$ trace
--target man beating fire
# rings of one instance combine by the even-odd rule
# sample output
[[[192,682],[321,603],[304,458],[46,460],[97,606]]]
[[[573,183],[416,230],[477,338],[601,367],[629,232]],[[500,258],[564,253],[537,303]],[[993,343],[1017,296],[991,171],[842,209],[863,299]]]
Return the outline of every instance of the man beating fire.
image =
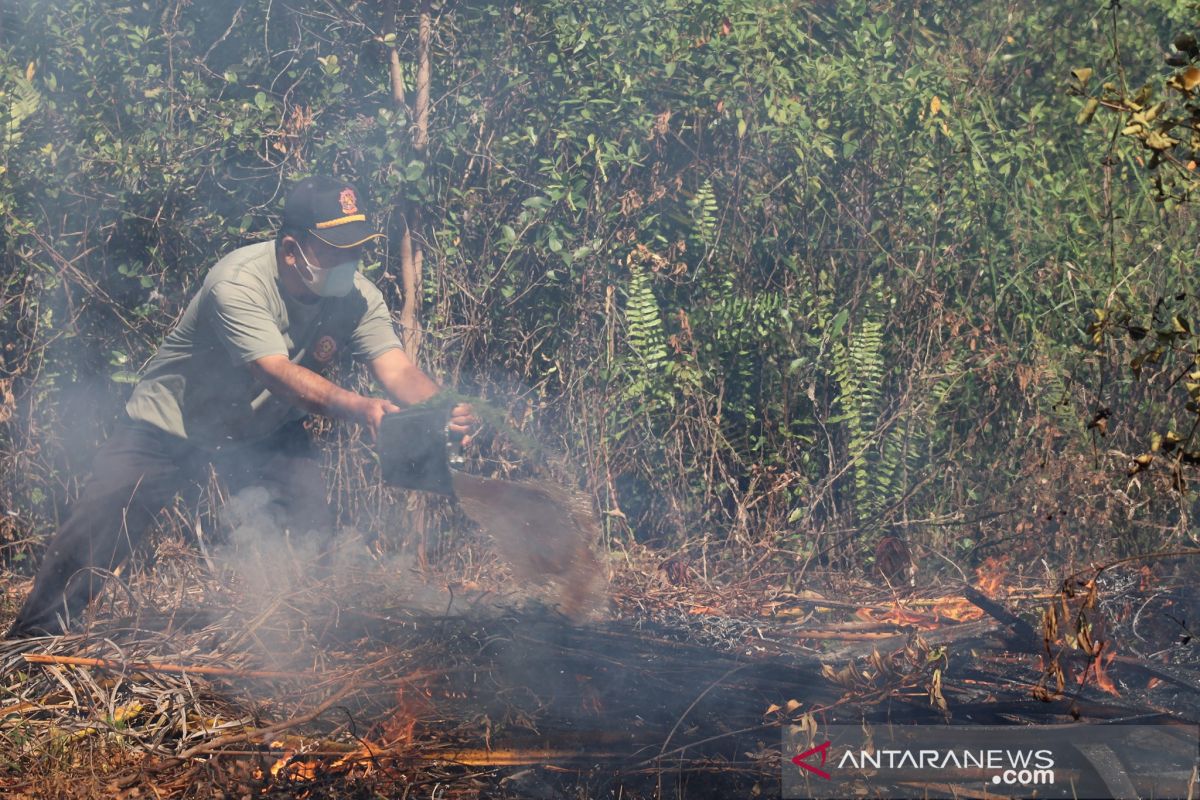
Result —
[[[213,265],[176,327],[167,336],[128,400],[125,416],[96,456],[92,478],[48,547],[32,589],[7,635],[11,638],[63,633],[101,589],[104,577],[142,541],[155,515],[186,485],[201,478],[210,463],[231,486],[261,486],[269,492],[274,512],[293,533],[331,535],[335,524],[313,445],[302,421],[308,412],[360,423],[374,435],[384,416],[437,395],[440,387],[405,355],[380,291],[358,271],[363,243],[375,237],[353,185],[326,176],[297,182],[286,199],[281,227],[275,240],[238,248]],[[341,350],[363,362],[391,400],[363,396],[335,385],[320,374]],[[450,431],[465,436],[475,421],[469,406],[460,403],[451,412]]]

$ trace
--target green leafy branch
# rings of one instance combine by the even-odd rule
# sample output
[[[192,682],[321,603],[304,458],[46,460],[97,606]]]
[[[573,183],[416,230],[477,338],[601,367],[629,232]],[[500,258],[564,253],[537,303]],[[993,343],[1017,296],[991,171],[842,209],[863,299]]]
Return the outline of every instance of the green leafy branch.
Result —
[[[1120,135],[1140,144],[1146,155],[1137,159],[1154,175],[1155,196],[1168,212],[1180,204],[1193,201],[1200,186],[1197,167],[1200,162],[1200,45],[1192,33],[1183,33],[1174,39],[1171,52],[1166,56],[1166,63],[1177,69],[1131,91],[1114,81],[1106,81],[1093,89],[1095,71],[1088,66],[1073,69],[1067,93],[1083,99],[1075,122],[1087,126],[1102,109],[1120,116],[1123,124],[1119,131]]]

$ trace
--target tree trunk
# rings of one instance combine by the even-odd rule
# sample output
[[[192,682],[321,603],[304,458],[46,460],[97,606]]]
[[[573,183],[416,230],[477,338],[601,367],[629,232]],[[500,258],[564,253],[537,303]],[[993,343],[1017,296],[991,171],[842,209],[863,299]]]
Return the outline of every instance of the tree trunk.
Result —
[[[418,363],[422,338],[420,314],[424,254],[422,245],[420,208],[403,206],[401,213],[403,228],[399,247],[403,301],[400,313],[404,351],[414,363]],[[416,159],[425,160],[427,154],[431,65],[430,47],[431,37],[431,16],[427,4],[423,3],[419,16],[417,67],[414,116],[413,149]],[[416,544],[418,562],[423,569],[428,564],[427,543],[428,510],[422,493],[414,492],[409,495],[407,506],[411,528]],[[390,57],[390,71],[392,95],[397,111],[408,112],[398,51],[393,47]]]
[[[431,41],[431,15],[427,6],[423,6],[419,19],[418,44],[418,69],[416,81],[416,130],[414,138],[414,145],[419,157],[424,157],[427,148],[428,138],[429,100],[431,75],[430,45]]]
[[[421,289],[421,271],[423,260],[423,251],[412,235],[416,212],[404,215],[404,226],[400,246],[401,270],[401,285],[403,293],[403,302],[400,315],[405,352],[413,362],[417,362],[421,340],[419,309]]]
[[[389,50],[389,73],[391,85],[393,103],[397,110],[406,110],[405,88],[398,48],[394,45]]]
[[[404,215],[404,227],[400,247],[402,288],[404,297],[401,313],[405,350],[412,361],[417,362],[421,343],[420,308],[424,252],[420,239],[420,215],[418,209],[411,208]],[[427,152],[431,66],[430,48],[431,36],[431,15],[427,7],[423,7],[419,17],[418,46],[418,65],[416,82],[415,119],[413,146],[417,158],[423,160]],[[398,86],[398,54],[393,65],[393,98],[403,97],[402,80]]]
[[[389,75],[394,106],[397,111],[407,111],[406,91],[398,48],[400,37],[398,14],[398,7],[394,7],[391,28],[391,32],[394,38],[389,50]]]

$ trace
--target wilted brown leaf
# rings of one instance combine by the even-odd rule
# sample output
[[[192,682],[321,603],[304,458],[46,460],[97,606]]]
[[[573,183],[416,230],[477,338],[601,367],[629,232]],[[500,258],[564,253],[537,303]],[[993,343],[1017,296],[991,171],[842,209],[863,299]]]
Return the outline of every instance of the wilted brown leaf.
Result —
[[[15,412],[15,399],[11,389],[11,380],[0,380],[0,425],[11,419]]]
[[[941,668],[934,670],[929,688],[930,703],[944,712],[948,712],[949,708],[942,691],[942,677]]]
[[[1169,85],[1185,93],[1189,92],[1198,85],[1200,85],[1200,68],[1193,66],[1189,66],[1178,73],[1170,80]]]
[[[1099,100],[1096,98],[1089,98],[1085,103],[1083,107],[1078,114],[1076,118],[1076,123],[1080,125],[1086,125],[1092,120],[1099,107]]]

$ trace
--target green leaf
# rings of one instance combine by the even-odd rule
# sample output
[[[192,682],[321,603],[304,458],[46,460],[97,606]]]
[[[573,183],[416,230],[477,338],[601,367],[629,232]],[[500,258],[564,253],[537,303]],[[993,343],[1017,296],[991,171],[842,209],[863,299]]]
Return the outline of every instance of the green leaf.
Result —
[[[849,308],[842,308],[834,318],[830,327],[830,333],[831,337],[836,338],[840,336],[845,327],[849,317]]]

